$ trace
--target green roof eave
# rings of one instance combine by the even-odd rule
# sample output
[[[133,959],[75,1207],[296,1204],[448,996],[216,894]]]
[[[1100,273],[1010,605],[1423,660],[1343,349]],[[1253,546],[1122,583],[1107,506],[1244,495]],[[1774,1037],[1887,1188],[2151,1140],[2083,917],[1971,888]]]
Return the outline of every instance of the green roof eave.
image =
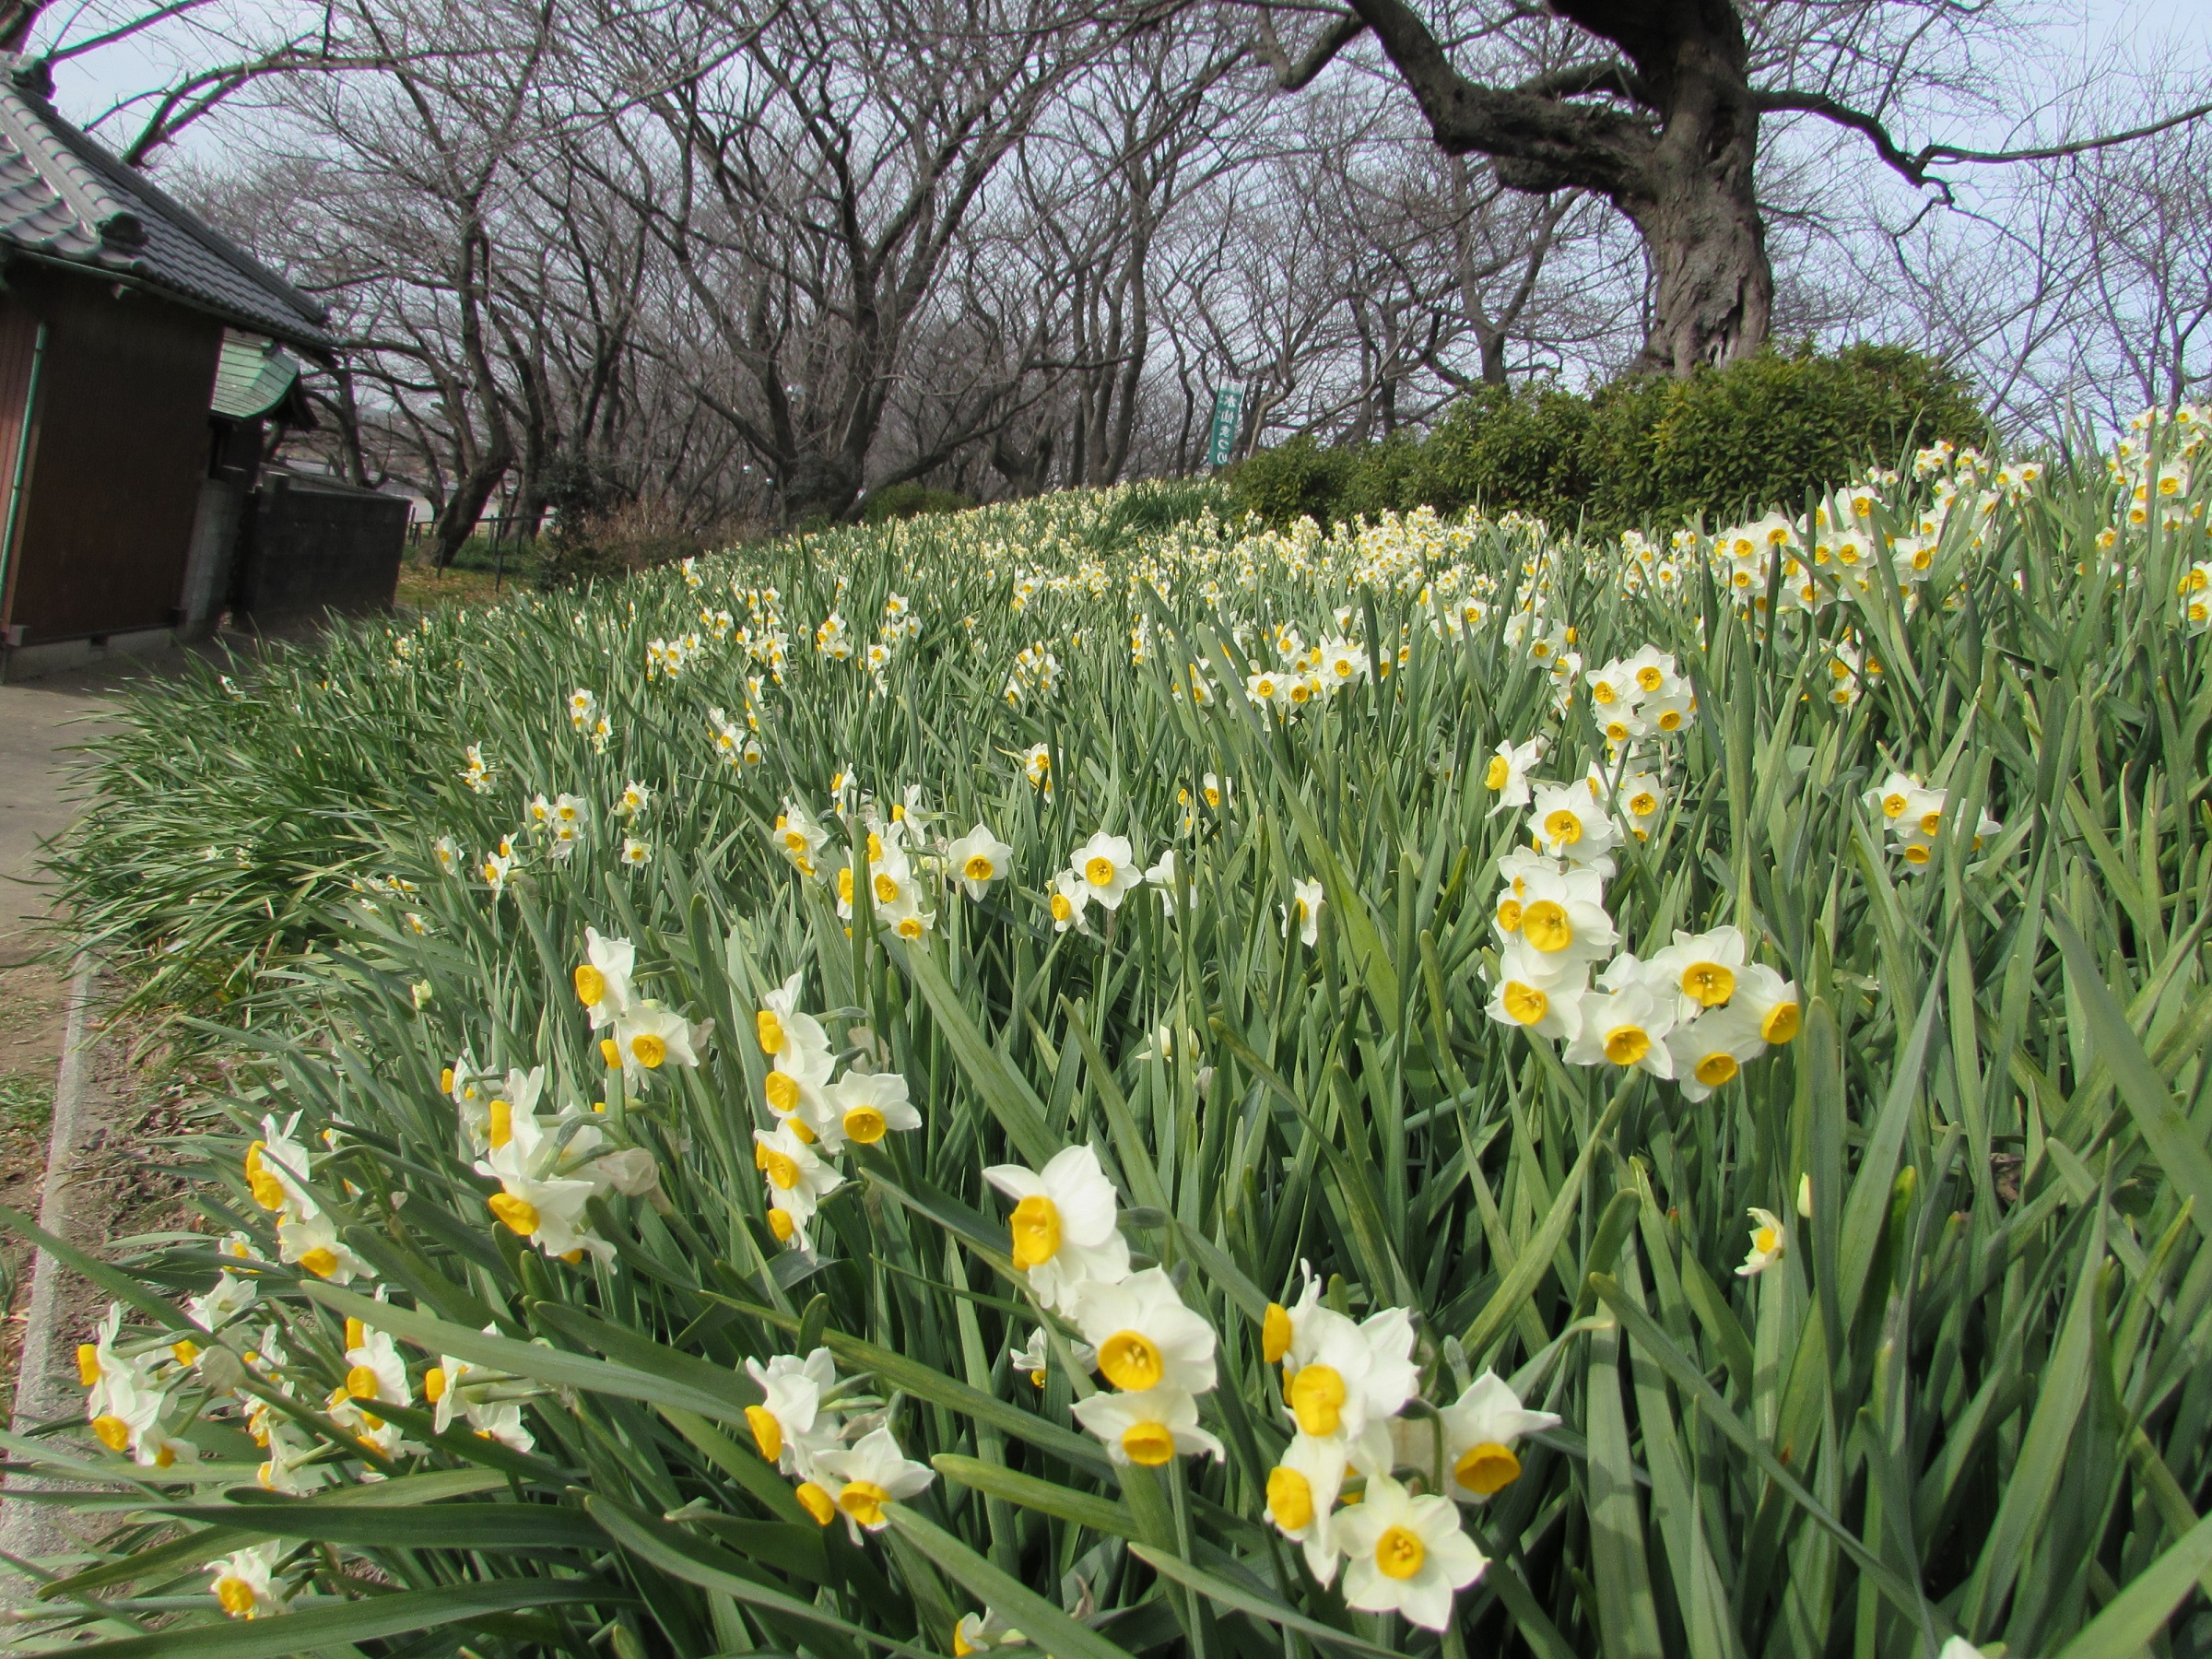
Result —
[[[226,328],[210,404],[212,414],[238,420],[254,419],[265,416],[283,401],[300,376],[300,364],[268,337]]]

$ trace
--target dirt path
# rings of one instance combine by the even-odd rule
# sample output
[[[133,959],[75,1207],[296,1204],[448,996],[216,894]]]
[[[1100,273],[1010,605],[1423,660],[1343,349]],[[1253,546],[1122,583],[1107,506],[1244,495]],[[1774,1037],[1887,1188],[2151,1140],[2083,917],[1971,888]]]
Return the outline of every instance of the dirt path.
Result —
[[[121,1231],[136,1231],[147,1210],[173,1202],[173,1183],[147,1171],[146,1149],[174,1117],[173,1094],[149,1086],[134,1061],[127,1035],[102,1019],[100,980],[87,980],[72,1021],[72,972],[53,919],[56,895],[39,866],[47,846],[83,808],[81,747],[108,729],[113,691],[129,677],[173,674],[185,659],[181,652],[167,658],[114,665],[0,688],[0,1202],[41,1220],[80,1245],[99,1253]],[[100,1299],[90,1286],[64,1272],[35,1273],[36,1253],[12,1235],[0,1238],[0,1294],[8,1315],[0,1329],[0,1403],[13,1401],[16,1428],[75,1410],[74,1344],[99,1316]],[[64,1543],[44,1526],[52,1512],[0,1505],[0,1533],[18,1553],[41,1555]],[[19,1391],[16,1384],[25,1359],[38,1373]],[[48,1182],[50,1160],[57,1166],[58,1181]]]

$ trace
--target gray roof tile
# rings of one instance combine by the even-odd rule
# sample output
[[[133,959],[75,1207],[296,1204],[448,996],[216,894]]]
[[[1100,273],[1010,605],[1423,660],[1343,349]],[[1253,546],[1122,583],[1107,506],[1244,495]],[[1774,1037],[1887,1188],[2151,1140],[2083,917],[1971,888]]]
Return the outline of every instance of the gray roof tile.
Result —
[[[334,347],[325,308],[285,281],[59,115],[46,100],[38,65],[23,65],[0,76],[0,245],[147,284],[239,324],[316,350]]]

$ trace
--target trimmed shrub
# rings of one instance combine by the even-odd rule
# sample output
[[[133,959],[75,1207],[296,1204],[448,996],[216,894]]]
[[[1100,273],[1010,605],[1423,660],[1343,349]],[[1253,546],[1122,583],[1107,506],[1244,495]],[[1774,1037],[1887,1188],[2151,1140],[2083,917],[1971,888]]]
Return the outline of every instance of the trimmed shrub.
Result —
[[[1902,347],[1861,345],[1830,356],[1767,353],[1681,381],[1646,376],[1619,382],[1597,394],[1585,442],[1591,517],[1608,525],[1668,524],[1697,515],[1734,519],[1775,505],[1794,509],[1811,491],[1841,484],[1871,465],[1896,466],[1909,450],[1942,438],[1961,443],[1986,444],[1991,431],[1964,379],[1937,361]]]
[[[912,481],[890,486],[866,498],[861,517],[865,524],[875,524],[927,514],[964,511],[976,505],[974,499],[955,491],[935,488]]]
[[[1308,436],[1252,456],[1229,475],[1235,504],[1277,524],[1309,514],[1321,523],[1427,505],[1446,513],[1475,505],[1493,514],[1518,510],[1565,526],[1583,519],[1601,530],[1730,517],[1777,503],[1794,504],[1872,465],[1895,465],[1911,448],[1942,438],[1963,443],[1986,443],[1991,431],[1964,379],[1939,362],[1902,347],[1861,345],[1832,354],[1769,352],[1686,379],[1629,377],[1585,397],[1547,382],[1478,388],[1456,403],[1427,439],[1398,437],[1355,448],[1324,448]]]

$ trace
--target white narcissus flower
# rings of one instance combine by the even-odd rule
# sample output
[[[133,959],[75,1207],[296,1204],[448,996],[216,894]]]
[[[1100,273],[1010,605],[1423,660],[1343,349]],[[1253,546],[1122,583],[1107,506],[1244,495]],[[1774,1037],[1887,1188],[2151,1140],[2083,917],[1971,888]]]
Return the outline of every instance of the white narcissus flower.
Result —
[[[1768,1044],[1783,1046],[1794,1038],[1801,1027],[1801,1006],[1797,986],[1763,963],[1747,963],[1739,975],[1731,1007],[1744,1009],[1755,1018],[1759,1035]]]
[[[1333,1581],[1341,1559],[1333,1527],[1334,1512],[1347,1467],[1345,1441],[1339,1437],[1322,1439],[1295,1434],[1281,1461],[1270,1473],[1266,1484],[1266,1516],[1285,1536],[1300,1544],[1316,1581],[1325,1589]]]
[[[1460,1527],[1457,1507],[1447,1498],[1430,1495],[1414,1496],[1387,1475],[1370,1477],[1362,1501],[1334,1516],[1333,1532],[1347,1559],[1343,1590],[1347,1606],[1363,1611],[1401,1614],[1409,1623],[1441,1631],[1449,1625],[1453,1593],[1477,1581],[1487,1566],[1487,1559]]]
[[[1402,1308],[1385,1309],[1359,1324],[1325,1307],[1316,1307],[1303,1320],[1312,1356],[1287,1377],[1284,1393],[1286,1410],[1300,1434],[1318,1439],[1339,1437],[1357,1443],[1371,1424],[1384,1423],[1403,1408],[1418,1384],[1418,1369],[1410,1359],[1415,1335],[1408,1313]]]
[[[305,1184],[312,1173],[312,1159],[309,1147],[293,1137],[301,1114],[295,1112],[279,1130],[273,1113],[263,1118],[263,1136],[250,1145],[242,1163],[253,1198],[265,1209],[298,1219],[317,1215],[319,1207]]]
[[[1199,1427],[1195,1397],[1186,1391],[1164,1386],[1138,1393],[1098,1393],[1076,1403],[1072,1409],[1078,1421],[1103,1442],[1112,1462],[1150,1467],[1167,1464],[1175,1454],[1205,1453],[1219,1460],[1224,1450],[1219,1439]]]
[[[1028,1372],[1033,1385],[1041,1389],[1045,1385],[1051,1363],[1051,1346],[1048,1333],[1043,1326],[1038,1326],[1032,1333],[1025,1345],[1008,1349],[1008,1357],[1015,1369]],[[1076,1364],[1087,1373],[1096,1369],[1096,1350],[1082,1342],[1069,1341],[1067,1346]]]
[[[320,1212],[296,1219],[288,1213],[278,1222],[279,1258],[284,1264],[300,1265],[318,1277],[343,1287],[356,1277],[373,1277],[367,1264],[338,1240],[335,1225],[330,1217]]]
[[[811,874],[814,869],[814,860],[829,839],[828,833],[807,809],[787,799],[770,833],[770,838],[788,863],[804,874]]]
[[[1118,1228],[1117,1194],[1104,1173],[1096,1151],[1087,1145],[1065,1148],[1038,1171],[1013,1164],[986,1167],[982,1175],[994,1187],[1016,1201],[1010,1218],[1010,1253],[1015,1265],[1028,1273],[1031,1289],[1053,1311],[1073,1317],[1078,1290],[1088,1281],[1117,1283],[1130,1277],[1129,1252]]]
[[[1080,872],[1066,869],[1054,876],[1048,901],[1055,932],[1078,931],[1088,934],[1088,926],[1084,913],[1091,896],[1091,889]]]
[[[820,1459],[841,1448],[839,1416],[822,1407],[822,1397],[838,1383],[832,1356],[828,1348],[818,1347],[803,1359],[796,1355],[774,1355],[765,1366],[748,1358],[745,1363],[751,1379],[763,1392],[762,1403],[746,1407],[745,1416],[760,1455],[783,1474],[812,1481],[820,1478]]]
[[[769,1187],[770,1224],[781,1241],[807,1246],[804,1229],[815,1214],[820,1201],[843,1185],[844,1177],[820,1159],[795,1132],[792,1124],[786,1122],[772,1133],[755,1131],[756,1166],[766,1178]]]
[[[1603,961],[1618,942],[1617,929],[1597,895],[1602,890],[1591,872],[1526,867],[1513,879],[1510,895],[1500,898],[1494,923],[1503,938],[1521,941],[1550,972],[1564,974],[1575,964]]]
[[[1772,1211],[1754,1206],[1747,1212],[1755,1224],[1751,1230],[1750,1248],[1746,1259],[1735,1271],[1738,1277],[1755,1277],[1767,1271],[1780,1260],[1786,1249],[1787,1234],[1782,1220]]]
[[[684,1017],[651,1001],[635,1005],[615,1022],[614,1041],[626,1076],[634,1081],[641,1071],[658,1070],[664,1065],[697,1065],[698,1062],[693,1044],[695,1029]]]
[[[573,979],[576,994],[588,1014],[591,1030],[599,1030],[629,1011],[634,996],[631,980],[635,964],[635,947],[629,939],[603,937],[594,928],[586,928],[586,961],[575,968]]]
[[[827,1091],[831,1112],[818,1135],[825,1152],[836,1153],[849,1141],[875,1145],[890,1130],[910,1130],[921,1127],[920,1112],[911,1104],[906,1078],[897,1073],[848,1073]]]
[[[1541,851],[1552,856],[1610,871],[1609,852],[1621,840],[1618,825],[1592,796],[1586,785],[1579,782],[1567,784],[1544,784],[1535,788],[1529,827]]]
[[[1687,1100],[1701,1100],[1737,1076],[1744,1065],[1764,1053],[1767,1045],[1760,1032],[1758,1017],[1751,1007],[1739,1003],[1707,1014],[1675,1028],[1665,1039],[1671,1055],[1675,1081]]]
[[[231,1618],[248,1619],[284,1612],[288,1597],[283,1586],[273,1580],[275,1566],[292,1546],[284,1540],[271,1539],[211,1561],[207,1569],[212,1577],[211,1591],[225,1612]]]
[[[980,819],[968,834],[951,842],[947,849],[947,866],[971,900],[983,899],[992,882],[1005,878],[1010,869],[1013,848],[997,838]]]
[[[215,1331],[251,1310],[258,1294],[255,1281],[240,1278],[225,1269],[215,1285],[206,1294],[187,1297],[185,1306],[194,1322],[209,1331]]]
[[[798,1123],[808,1135],[818,1137],[824,1134],[836,1115],[829,1097],[829,1086],[836,1062],[826,1033],[813,1018],[792,1011],[782,1017],[773,1065],[764,1083],[764,1099],[770,1112],[781,1121]]]
[[[1586,994],[1586,963],[1573,963],[1571,971],[1559,972],[1516,939],[1500,954],[1495,987],[1487,1009],[1489,1018],[1501,1024],[1520,1027],[1532,1037],[1574,1041],[1583,1031],[1582,1000]]]
[[[1176,853],[1173,847],[1164,850],[1159,859],[1143,873],[1145,882],[1159,890],[1165,913],[1172,917],[1176,912],[1178,881]]]
[[[1499,796],[1490,813],[1528,806],[1531,796],[1530,770],[1541,760],[1545,745],[1540,735],[1518,745],[1500,741],[1489,760],[1485,774],[1485,785]]]
[[[829,1041],[817,1022],[797,1009],[797,999],[803,983],[803,971],[794,972],[779,986],[763,994],[756,1019],[756,1035],[763,1053],[772,1058],[780,1053],[786,1041],[794,1039],[826,1048]]]
[[[1322,884],[1318,881],[1293,879],[1293,899],[1288,905],[1280,907],[1286,937],[1295,928],[1302,944],[1311,948],[1317,944],[1319,919],[1325,903]]]
[[[1215,1387],[1215,1332],[1206,1321],[1185,1305],[1165,1271],[1156,1266],[1135,1274],[1118,1284],[1093,1281],[1077,1287],[1074,1317],[1086,1341],[1095,1348],[1097,1368],[1114,1388],[1134,1393],[1166,1386],[1198,1394]]]
[[[1449,1496],[1465,1502],[1484,1502],[1521,1476],[1521,1465],[1513,1445],[1520,1438],[1557,1427],[1562,1419],[1555,1414],[1527,1409],[1506,1381],[1486,1369],[1453,1404],[1441,1410]],[[1418,1460],[1406,1459],[1416,1466],[1424,1466]]]
[[[649,863],[653,855],[650,844],[634,837],[624,836],[619,852],[619,860],[625,866],[636,868]]]
[[[853,1543],[860,1543],[863,1530],[880,1531],[889,1524],[882,1506],[918,1494],[932,1483],[935,1474],[926,1466],[905,1457],[888,1428],[877,1428],[846,1451],[827,1455],[820,1460],[825,1472],[842,1483],[834,1493],[835,1505],[845,1516]]]
[[[954,1628],[952,1651],[957,1659],[966,1659],[967,1655],[1012,1647],[1028,1645],[1028,1638],[1019,1630],[1009,1626],[996,1610],[987,1608],[982,1616],[972,1613],[963,1614]]]
[[[1671,944],[1654,954],[1648,964],[1655,980],[1668,982],[1683,999],[1677,1017],[1687,1021],[1704,1010],[1724,1007],[1733,996],[1747,959],[1747,946],[1740,930],[1730,924],[1697,935],[1677,929]]]
[[[346,1347],[344,1356],[348,1367],[344,1386],[347,1394],[356,1400],[402,1406],[412,1404],[412,1393],[406,1363],[389,1333],[365,1328],[359,1320],[348,1318],[345,1326]]]
[[[597,1189],[592,1181],[533,1174],[528,1168],[528,1149],[521,1140],[510,1140],[476,1167],[500,1181],[502,1190],[486,1201],[495,1218],[516,1235],[538,1246],[547,1254],[575,1265],[587,1252],[603,1261],[612,1260],[614,1247],[593,1231],[584,1217],[585,1206]]]
[[[1661,999],[1636,971],[1641,966],[1632,956],[1625,955],[1609,967],[1599,982],[1604,988],[1584,994],[1580,1004],[1581,1031],[1561,1053],[1567,1064],[1588,1065],[1606,1064],[1640,1070],[1660,1078],[1674,1077],[1674,1055],[1665,1040],[1676,1024],[1673,995]]]
[[[1084,880],[1091,900],[1110,911],[1117,910],[1124,895],[1142,881],[1129,838],[1100,831],[1075,851],[1070,868]]]

